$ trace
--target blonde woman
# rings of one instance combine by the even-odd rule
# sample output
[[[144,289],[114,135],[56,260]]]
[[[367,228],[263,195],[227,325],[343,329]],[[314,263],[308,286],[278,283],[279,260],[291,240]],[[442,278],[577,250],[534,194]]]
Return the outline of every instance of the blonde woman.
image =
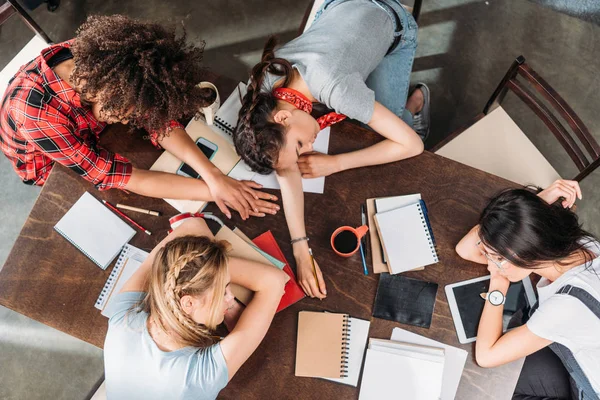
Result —
[[[126,283],[121,291],[113,300],[108,311],[109,325],[104,350],[107,399],[214,399],[258,346],[268,330],[283,292],[288,276],[276,268],[226,256],[227,243],[215,241],[204,220],[193,218],[186,221],[155,248],[139,269]],[[217,343],[211,333],[224,319],[225,314],[236,304],[229,287],[232,282],[252,289],[256,294],[241,315],[234,328],[227,337]]]

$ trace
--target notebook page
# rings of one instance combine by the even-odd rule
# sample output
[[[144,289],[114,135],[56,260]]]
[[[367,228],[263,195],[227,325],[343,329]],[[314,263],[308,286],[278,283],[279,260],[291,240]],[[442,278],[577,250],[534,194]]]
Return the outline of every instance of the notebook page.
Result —
[[[348,377],[344,378],[324,378],[329,380],[350,385],[355,387],[358,385],[358,381],[362,365],[370,327],[370,321],[350,317],[350,336],[348,372]]]
[[[445,366],[443,374],[441,396],[441,400],[454,400],[466,361],[469,352],[462,349],[451,346],[399,328],[394,328],[392,333],[391,340],[400,341],[430,346],[436,346],[443,347],[445,351]]]
[[[120,252],[123,247],[135,234],[135,230],[86,191],[80,198],[58,222],[55,226],[56,230],[103,269],[106,269],[109,265]]]
[[[407,206],[413,204],[417,203],[421,198],[421,194],[410,194],[412,195],[392,196],[394,197],[377,198],[375,199],[376,211],[380,213]]]
[[[359,400],[376,400],[397,398],[401,392],[401,398],[416,400],[435,400],[439,399],[443,368],[443,363],[418,359],[372,349],[368,349],[360,388]]]
[[[114,298],[115,295],[119,293],[121,289],[124,285],[138,269],[141,265],[143,263],[133,258],[127,258],[119,276],[118,276],[116,285],[113,288],[109,296],[108,300],[101,313],[106,316],[104,313],[105,310],[109,309],[109,307]]]
[[[416,268],[432,264],[438,262],[437,255],[429,242],[429,232],[426,224],[422,216],[421,205],[417,203],[408,206],[381,213],[377,213],[375,217],[390,269],[392,274],[404,272]]]
[[[344,322],[347,316],[343,314],[301,311],[299,314],[295,372],[295,376],[337,378],[341,377]]]

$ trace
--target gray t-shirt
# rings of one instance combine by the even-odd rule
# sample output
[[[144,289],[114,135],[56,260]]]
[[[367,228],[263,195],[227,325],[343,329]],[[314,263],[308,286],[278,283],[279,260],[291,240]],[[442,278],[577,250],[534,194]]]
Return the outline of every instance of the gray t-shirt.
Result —
[[[366,124],[370,121],[374,110],[375,98],[374,92],[366,86],[365,80],[381,61],[393,42],[394,27],[391,18],[382,8],[368,0],[353,0],[329,7],[305,33],[275,51],[275,56],[288,60],[301,75],[315,99],[336,111]],[[270,91],[279,77],[268,73],[262,89]]]
[[[107,400],[132,399],[156,400],[171,399],[187,399],[202,400],[215,399],[218,394],[228,383],[228,371],[225,359],[219,344],[205,348],[187,347],[171,352],[166,352],[159,349],[149,334],[146,325],[148,313],[132,311],[129,309],[145,297],[145,292],[125,292],[117,294],[109,306],[107,313],[109,317],[109,326],[104,348],[105,376]]]

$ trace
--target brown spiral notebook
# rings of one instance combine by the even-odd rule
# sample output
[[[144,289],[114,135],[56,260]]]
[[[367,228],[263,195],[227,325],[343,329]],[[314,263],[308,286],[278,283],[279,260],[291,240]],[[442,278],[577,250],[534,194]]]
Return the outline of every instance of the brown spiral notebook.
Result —
[[[349,315],[343,314],[301,311],[299,315],[295,376],[329,378],[343,378],[347,376],[348,372],[349,328]]]

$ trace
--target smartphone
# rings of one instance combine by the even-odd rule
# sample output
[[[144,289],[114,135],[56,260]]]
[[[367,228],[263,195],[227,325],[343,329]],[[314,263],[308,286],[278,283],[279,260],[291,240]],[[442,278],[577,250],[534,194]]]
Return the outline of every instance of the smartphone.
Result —
[[[218,150],[218,146],[204,137],[201,137],[195,142],[198,147],[210,161]],[[190,177],[198,179],[201,178],[200,174],[196,172],[193,168],[183,162],[178,169],[176,173],[181,176]]]

